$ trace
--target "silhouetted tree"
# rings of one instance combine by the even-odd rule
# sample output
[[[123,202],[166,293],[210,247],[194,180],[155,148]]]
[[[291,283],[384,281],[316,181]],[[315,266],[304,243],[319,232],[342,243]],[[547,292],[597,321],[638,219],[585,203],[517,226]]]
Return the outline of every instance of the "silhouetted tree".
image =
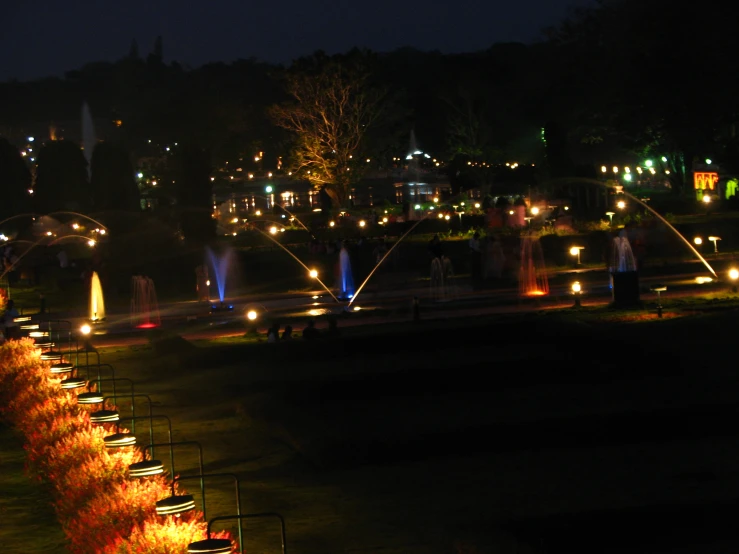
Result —
[[[87,211],[91,206],[90,186],[88,181],[87,164],[81,149],[77,143],[64,140],[46,142],[39,151],[37,159],[37,173],[34,188],[34,202],[35,210],[43,214],[61,210]]]
[[[109,142],[102,142],[97,144],[93,153],[91,166],[92,170],[91,182],[92,204],[95,211],[117,210],[132,211],[140,210],[140,197],[138,187],[135,180],[133,167],[128,152],[120,145]]]
[[[14,215],[29,212],[31,208],[31,196],[28,191],[31,187],[32,176],[18,149],[4,138],[0,138],[0,190],[2,194],[0,201],[0,221]]]
[[[212,217],[213,187],[210,179],[211,171],[210,155],[207,151],[197,145],[181,145],[175,160],[176,171],[175,190],[179,222],[182,233],[186,239],[194,241],[206,241],[212,239],[215,234],[215,221]]]

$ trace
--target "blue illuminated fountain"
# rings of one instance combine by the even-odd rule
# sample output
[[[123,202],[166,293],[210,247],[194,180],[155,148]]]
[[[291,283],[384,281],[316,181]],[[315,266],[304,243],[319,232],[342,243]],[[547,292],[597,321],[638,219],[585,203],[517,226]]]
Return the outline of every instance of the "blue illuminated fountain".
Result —
[[[231,264],[232,252],[229,248],[225,253],[218,257],[209,246],[205,248],[208,255],[213,271],[215,277],[218,294],[219,302],[211,304],[211,311],[228,311],[233,310],[233,305],[225,304],[225,298],[226,280],[228,275],[228,271]]]
[[[354,283],[351,265],[350,256],[345,243],[341,247],[339,258],[339,291],[338,298],[344,300],[349,300],[353,298],[355,293]]]

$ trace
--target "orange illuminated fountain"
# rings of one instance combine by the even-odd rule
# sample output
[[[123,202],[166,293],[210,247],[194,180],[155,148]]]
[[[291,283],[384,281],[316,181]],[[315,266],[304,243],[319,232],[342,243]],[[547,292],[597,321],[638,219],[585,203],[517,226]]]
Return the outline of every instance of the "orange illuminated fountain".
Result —
[[[542,248],[538,238],[530,236],[523,236],[521,239],[521,264],[519,274],[519,291],[521,296],[542,296],[549,294],[549,288]]]
[[[132,278],[131,322],[135,328],[143,329],[159,327],[161,322],[156,294],[153,282],[151,278],[135,274]]]

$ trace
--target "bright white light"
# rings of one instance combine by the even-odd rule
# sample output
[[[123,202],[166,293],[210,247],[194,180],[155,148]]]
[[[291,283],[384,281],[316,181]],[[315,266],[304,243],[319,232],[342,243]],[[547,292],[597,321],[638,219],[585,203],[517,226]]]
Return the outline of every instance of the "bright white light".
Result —
[[[35,138],[33,136],[29,136],[27,140],[29,141],[27,142],[34,142]]]
[[[359,226],[361,227],[365,227],[366,223],[364,220],[360,220],[359,222]]]
[[[268,186],[265,187],[265,192],[269,194],[270,193],[272,193],[273,189],[273,187],[268,185]]]
[[[96,243],[95,241],[91,239],[90,241],[89,239],[87,243],[89,247],[94,247]]]
[[[137,172],[137,176],[139,179],[143,178],[143,174],[144,173],[140,172],[138,174]]]
[[[531,208],[531,214],[534,215],[538,215],[540,210],[538,209],[540,208],[536,207],[537,206]]]
[[[272,226],[271,228],[270,226],[269,232],[272,234],[276,234],[278,232],[278,228],[276,226]]]
[[[247,313],[247,318],[251,321],[253,321],[257,319],[257,312],[253,310],[249,310]]]
[[[577,281],[573,283],[571,287],[573,293],[577,293],[576,294],[581,292],[581,285],[579,281]]]
[[[83,324],[80,328],[80,332],[84,335],[89,335],[91,331],[91,328],[89,324]]]
[[[729,278],[735,281],[738,279],[739,279],[739,270],[735,269],[737,268],[733,268],[729,270]]]

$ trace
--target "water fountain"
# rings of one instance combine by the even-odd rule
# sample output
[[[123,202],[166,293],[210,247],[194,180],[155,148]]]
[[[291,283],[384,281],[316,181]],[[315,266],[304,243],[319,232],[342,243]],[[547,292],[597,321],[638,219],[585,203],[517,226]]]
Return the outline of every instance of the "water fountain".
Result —
[[[89,320],[94,323],[97,323],[105,319],[105,310],[103,292],[99,277],[97,272],[93,271],[91,276],[90,287],[89,312]]]
[[[340,302],[338,298],[334,294],[322,281],[314,270],[308,268],[302,260],[296,256],[293,252],[267,233],[257,228],[254,229],[274,243],[284,251],[289,254],[292,258],[304,268],[309,276],[317,281],[330,296],[338,303]]]
[[[519,292],[521,296],[540,296],[549,294],[549,285],[541,245],[537,237],[527,236],[521,236],[521,262],[519,274]]]
[[[134,275],[132,279],[131,322],[133,327],[143,329],[159,327],[161,323],[156,293],[153,281],[149,277],[138,275]]]
[[[339,255],[339,289],[338,298],[341,300],[351,300],[354,296],[355,292],[353,276],[351,265],[350,256],[345,243],[343,243]]]
[[[621,308],[636,307],[640,305],[640,296],[637,266],[631,246],[625,231],[621,230],[618,236],[614,237],[612,245],[611,262],[609,269],[612,281],[613,297],[613,306]]]
[[[215,277],[220,304],[211,304],[211,311],[228,311],[233,310],[233,305],[225,304],[225,294],[226,280],[228,275],[228,271],[231,264],[232,250],[228,249],[219,259],[210,247],[205,248],[211,263]]]
[[[88,178],[91,178],[91,164],[93,152],[96,144],[96,139],[92,115],[88,104],[85,102],[82,107],[81,128],[82,126],[82,144],[84,156],[88,163],[87,169],[88,171]]]
[[[430,212],[417,221],[386,251],[384,255],[377,263],[357,289],[354,295],[348,303],[348,308],[353,303],[354,303],[362,290],[373,275],[382,264],[395,249],[418,225],[430,216]],[[451,262],[449,262],[450,270],[451,268]]]
[[[707,261],[685,237],[677,231],[677,229],[671,224],[660,214],[650,206],[648,204],[624,190],[619,190],[618,192],[631,199],[644,208],[657,218],[677,236],[688,248],[703,264],[716,279],[718,276],[713,268]],[[613,186],[595,179],[585,178],[566,178],[564,179],[556,180],[549,183],[550,186],[555,185],[559,182],[570,184],[576,184],[580,183],[600,186],[609,190],[613,189]]]
[[[453,298],[455,291],[452,282],[454,276],[453,267],[450,259],[445,256],[434,257],[431,263],[430,279],[431,293],[432,299],[436,301],[447,301]]]

